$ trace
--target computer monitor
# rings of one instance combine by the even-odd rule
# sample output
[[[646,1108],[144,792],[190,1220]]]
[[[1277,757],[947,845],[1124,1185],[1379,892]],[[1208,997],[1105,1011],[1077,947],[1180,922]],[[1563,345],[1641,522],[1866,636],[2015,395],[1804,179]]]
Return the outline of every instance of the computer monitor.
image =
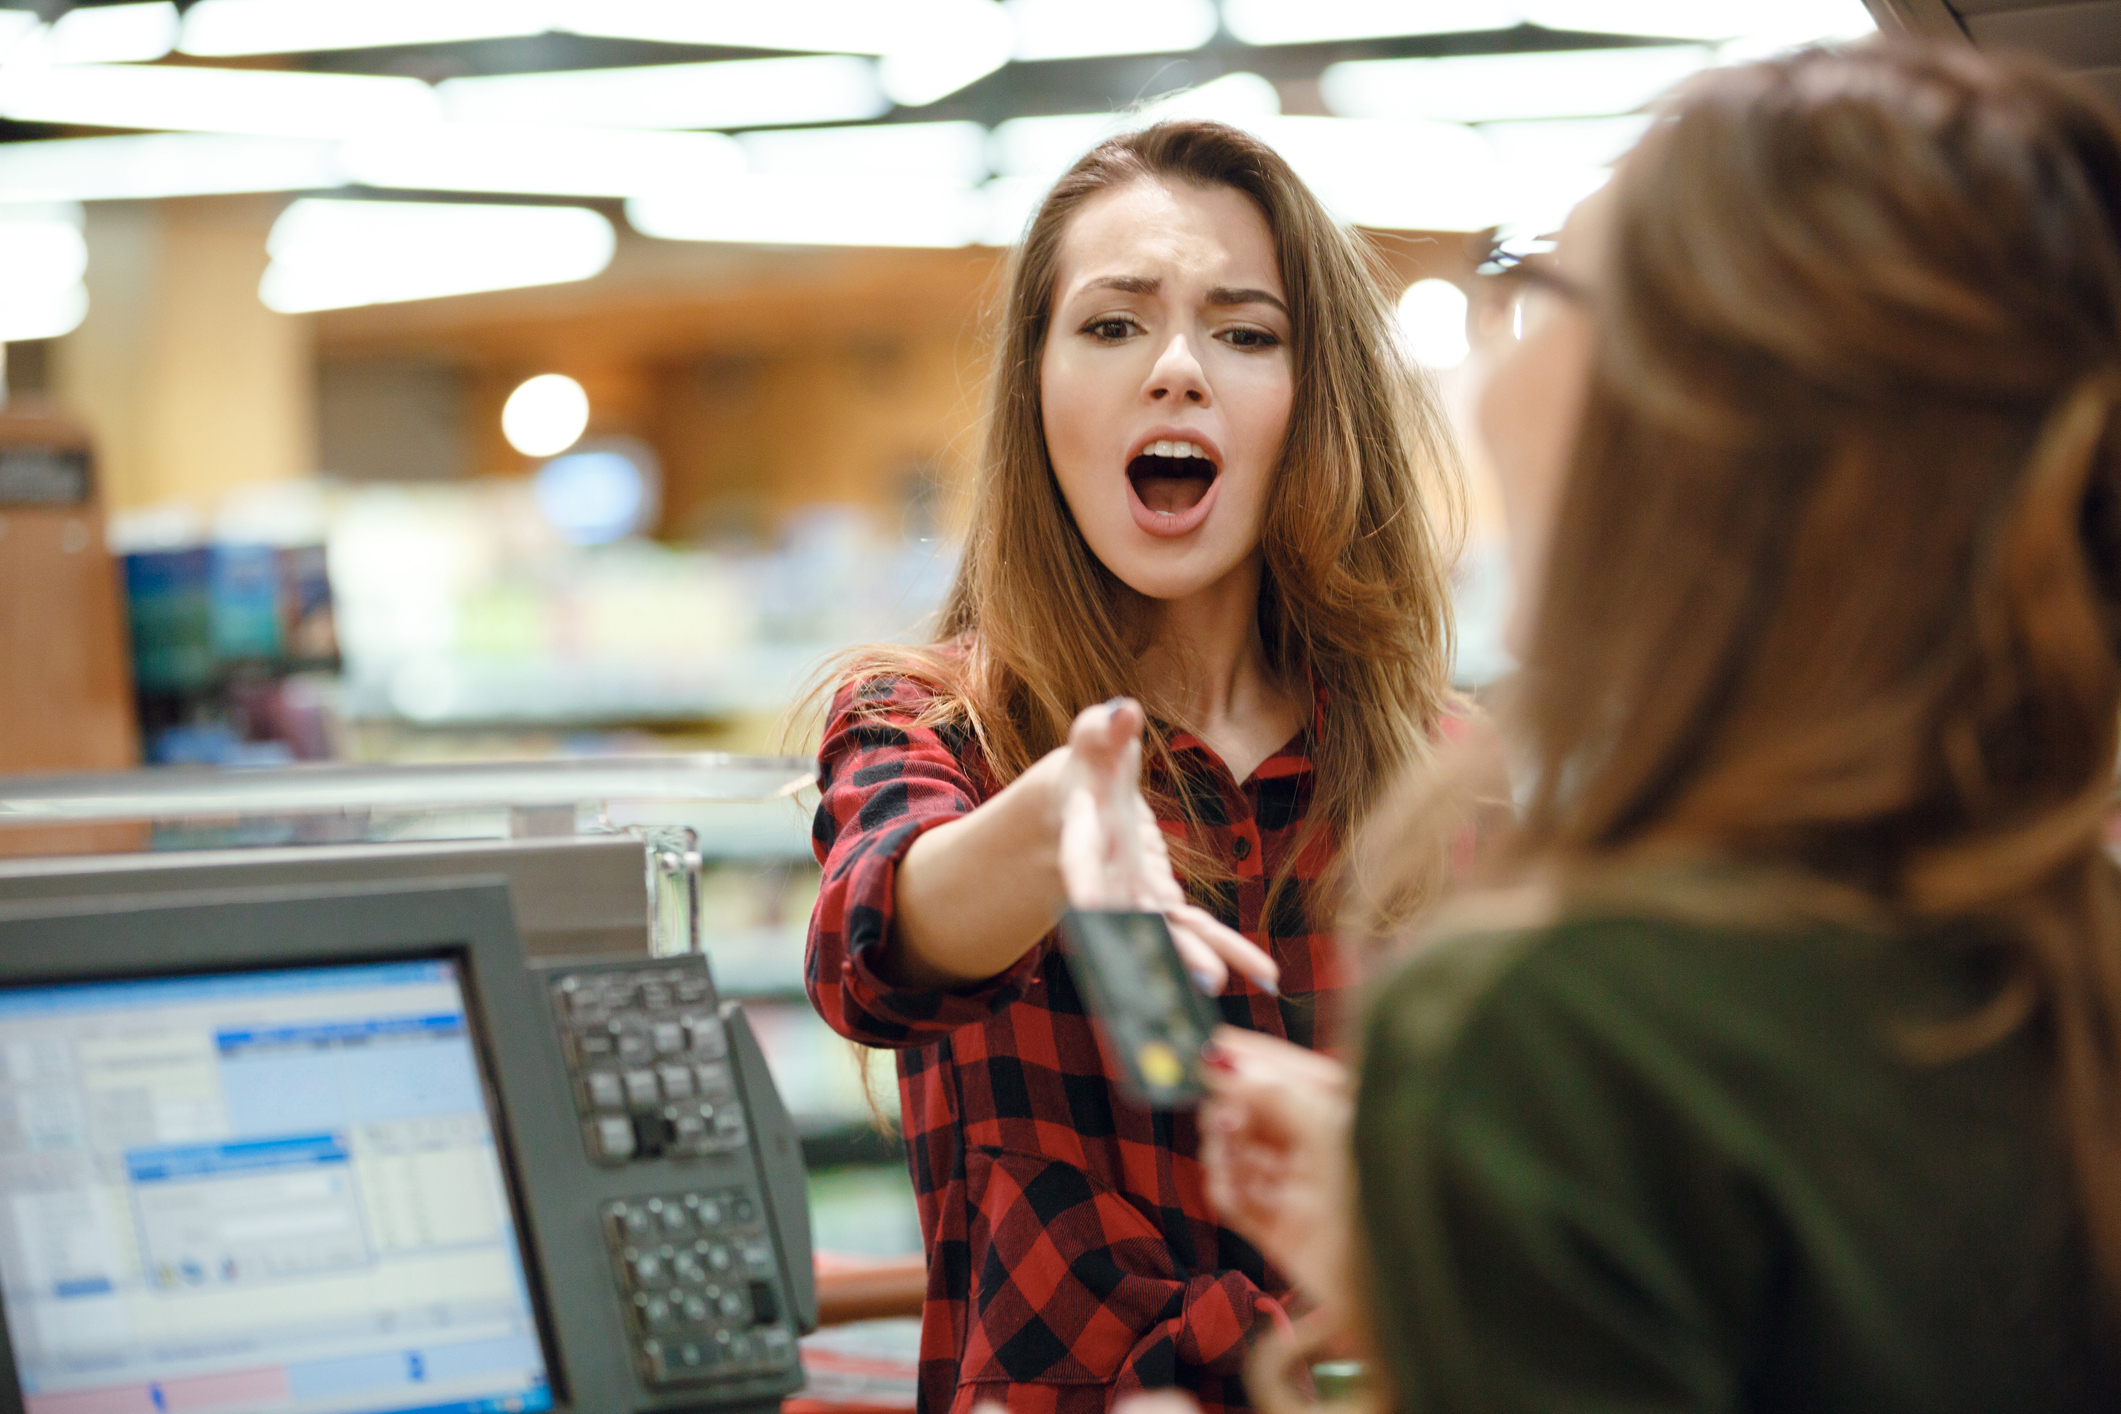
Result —
[[[27,1414],[232,1414],[260,1408],[362,1414],[411,1409],[536,1414],[554,1402],[513,1201],[457,960],[438,959],[178,974],[102,982],[0,987],[0,1112],[15,1117],[20,1146],[0,1151],[0,1289]]]
[[[702,957],[528,960],[514,927],[505,880],[489,878],[0,903],[0,1414],[635,1414],[770,1409],[802,1382],[792,1339],[815,1320],[800,1150],[739,1010],[717,1005]]]

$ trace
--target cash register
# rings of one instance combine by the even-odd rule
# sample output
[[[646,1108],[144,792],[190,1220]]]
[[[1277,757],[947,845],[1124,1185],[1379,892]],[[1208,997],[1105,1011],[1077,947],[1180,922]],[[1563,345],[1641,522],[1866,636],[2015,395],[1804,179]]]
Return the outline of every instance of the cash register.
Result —
[[[651,952],[638,841],[632,848],[633,948],[527,946],[516,912],[556,867],[623,882],[624,844],[584,842],[571,866],[560,843],[292,854],[100,863],[90,871],[15,863],[0,896],[0,1414],[509,1414],[767,1410],[803,1384],[795,1339],[816,1324],[816,1301],[801,1150],[740,1007],[718,998],[704,955]],[[619,921],[578,916],[559,942],[595,940]]]

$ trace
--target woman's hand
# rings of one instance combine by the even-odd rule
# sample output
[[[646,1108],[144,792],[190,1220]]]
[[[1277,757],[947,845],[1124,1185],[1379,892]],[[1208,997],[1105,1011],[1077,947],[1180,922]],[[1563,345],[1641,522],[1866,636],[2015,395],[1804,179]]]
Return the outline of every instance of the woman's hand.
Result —
[[[1260,1033],[1223,1026],[1214,1035],[1205,1070],[1212,1096],[1200,1115],[1208,1196],[1227,1223],[1252,1242],[1334,1321],[1348,1313],[1340,1308],[1349,1293],[1355,1196],[1349,1159],[1352,1084],[1346,1067],[1338,1060]]]
[[[1223,991],[1234,968],[1271,993],[1278,985],[1278,967],[1264,951],[1187,900],[1172,868],[1163,831],[1139,790],[1145,716],[1137,702],[1122,699],[1081,712],[1072,726],[1066,760],[1056,763],[1053,785],[1058,810],[1060,868],[1068,902],[1077,909],[1154,911],[1164,914],[1182,960],[1202,990],[1212,994]]]

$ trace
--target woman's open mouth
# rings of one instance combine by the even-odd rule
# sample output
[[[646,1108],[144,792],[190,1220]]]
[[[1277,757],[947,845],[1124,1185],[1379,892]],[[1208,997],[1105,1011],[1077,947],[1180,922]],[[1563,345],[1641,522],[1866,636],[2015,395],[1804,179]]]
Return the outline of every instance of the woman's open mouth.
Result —
[[[1130,505],[1138,525],[1149,533],[1162,536],[1184,535],[1205,520],[1219,478],[1219,464],[1211,446],[1201,441],[1181,438],[1160,438],[1145,443],[1126,466]]]

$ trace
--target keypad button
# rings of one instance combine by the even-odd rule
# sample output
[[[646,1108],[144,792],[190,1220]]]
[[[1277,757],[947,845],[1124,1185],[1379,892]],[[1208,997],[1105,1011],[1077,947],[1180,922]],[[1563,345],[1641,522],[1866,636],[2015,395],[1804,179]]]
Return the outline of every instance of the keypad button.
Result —
[[[597,1120],[593,1127],[593,1146],[597,1157],[606,1162],[624,1162],[632,1157],[636,1148],[635,1132],[630,1122],[623,1117],[605,1117]]]
[[[626,1103],[636,1108],[647,1108],[659,1105],[661,1098],[656,1072],[646,1069],[636,1069],[624,1072],[623,1085]]]
[[[650,1038],[646,1032],[629,1029],[619,1034],[617,1038],[618,1057],[623,1061],[636,1062],[649,1060],[653,1052]]]
[[[660,1222],[666,1232],[683,1232],[689,1225],[688,1214],[683,1206],[677,1203],[666,1203],[659,1214]]]
[[[665,1263],[660,1255],[653,1251],[632,1251],[627,1261],[629,1275],[634,1284],[644,1289],[664,1285],[667,1279]]]
[[[681,976],[675,984],[674,989],[679,1004],[694,1004],[705,1000],[710,993],[710,985],[706,977],[694,976]]]
[[[716,1273],[728,1271],[732,1265],[732,1256],[727,1246],[718,1243],[710,1245],[706,1254],[708,1264]]]
[[[733,1074],[725,1062],[696,1063],[693,1068],[695,1083],[702,1098],[722,1099],[733,1096],[734,1088]]]
[[[682,1100],[691,1098],[695,1091],[695,1078],[691,1069],[681,1064],[664,1064],[657,1069],[664,1095],[671,1100]]]
[[[643,982],[639,990],[639,999],[641,1007],[651,1011],[668,1010],[674,1003],[675,998],[669,986],[660,980]]]
[[[718,1016],[702,1012],[686,1016],[683,1021],[686,1048],[699,1058],[705,1060],[715,1060],[727,1055],[726,1031]]]
[[[654,1023],[652,1030],[654,1050],[659,1054],[669,1055],[676,1054],[684,1048],[684,1032],[679,1023],[672,1021]]]
[[[698,1208],[698,1221],[702,1227],[712,1227],[720,1225],[723,1220],[723,1211],[720,1203],[711,1198],[701,1198]]]
[[[755,1205],[749,1197],[738,1196],[734,1201],[732,1207],[734,1219],[741,1223],[748,1223],[754,1221],[757,1215],[757,1210]]]
[[[589,1101],[593,1108],[619,1109],[626,1105],[626,1096],[620,1076],[615,1072],[604,1070],[590,1072],[584,1080]]]
[[[616,1053],[616,1042],[608,1032],[593,1032],[580,1035],[576,1039],[576,1044],[584,1060],[598,1060],[612,1058]]]

